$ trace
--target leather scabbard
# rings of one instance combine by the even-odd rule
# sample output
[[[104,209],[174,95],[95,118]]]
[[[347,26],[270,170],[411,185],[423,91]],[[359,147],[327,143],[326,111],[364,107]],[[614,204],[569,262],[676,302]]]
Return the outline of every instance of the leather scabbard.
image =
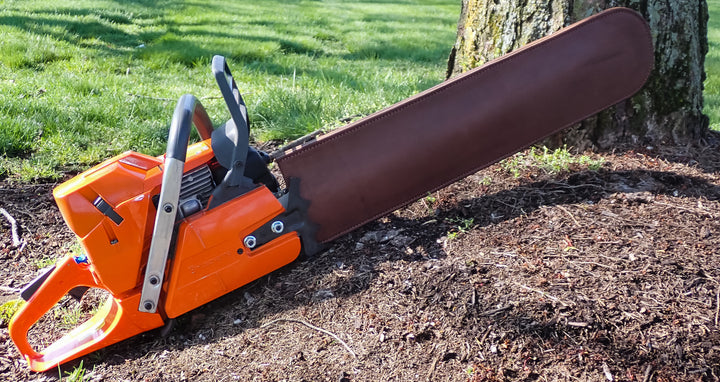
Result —
[[[647,24],[637,12],[623,8],[615,8],[593,16],[478,68],[322,137],[279,158],[278,164],[285,179],[298,178],[300,197],[310,202],[307,212],[308,219],[318,227],[315,240],[326,242],[498,161],[633,95],[644,85],[652,69],[654,60],[652,38]]]

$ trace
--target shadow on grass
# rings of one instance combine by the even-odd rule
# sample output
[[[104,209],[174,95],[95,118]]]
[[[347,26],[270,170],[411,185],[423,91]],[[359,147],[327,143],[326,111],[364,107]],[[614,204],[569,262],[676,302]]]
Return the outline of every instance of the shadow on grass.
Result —
[[[132,24],[137,20],[156,18],[171,9],[177,8],[176,2],[164,1],[158,2],[139,0],[118,2],[118,7],[113,9],[93,8],[54,8],[50,10],[33,10],[32,13],[26,12],[20,12],[0,17],[0,24],[18,28],[29,34],[37,36],[48,36],[55,40],[117,54],[126,54],[125,48],[134,48],[141,44],[149,37],[159,37],[159,34],[135,34],[126,32],[117,26]],[[88,45],[90,40],[99,40],[106,43]],[[140,6],[142,12],[134,12]]]
[[[207,25],[207,21],[191,22],[180,22],[162,17],[169,9],[192,6],[213,8],[217,13],[248,12],[240,6],[193,3],[179,5],[168,2],[153,4],[147,1],[133,1],[132,5],[110,9],[76,8],[69,7],[0,16],[0,24],[16,27],[35,36],[47,36],[55,40],[120,55],[126,55],[129,49],[145,44],[146,48],[138,52],[142,58],[180,63],[188,67],[207,62],[215,54],[222,54],[246,64],[269,61],[267,57],[277,54],[294,54],[314,57],[323,56],[334,56],[346,60],[376,59],[415,62],[434,62],[447,56],[450,48],[444,39],[429,35],[417,42],[409,42],[397,37],[399,27],[416,32],[429,23],[437,24],[440,18],[433,16],[413,16],[373,13],[362,18],[371,28],[384,30],[377,39],[357,42],[350,46],[350,53],[334,53],[325,48],[328,43],[341,44],[339,33],[354,33],[333,31],[332,24],[322,17],[318,20],[310,20],[311,28],[303,28],[297,25],[278,22],[272,19],[275,15],[253,15],[264,19],[248,21],[249,25],[260,25],[286,35],[278,37],[253,35],[253,30],[242,24],[220,19],[208,26],[209,30],[180,31],[187,26]],[[120,25],[136,24],[138,20],[152,19],[160,30],[141,30],[136,33],[127,33]],[[237,44],[218,43],[204,44],[191,42],[199,38],[235,40]],[[277,50],[253,46],[252,42],[275,44]],[[132,12],[139,7],[141,12]]]
[[[43,36],[47,35],[58,41],[63,41],[72,44],[81,44],[84,40],[96,38],[124,47],[136,46],[139,42],[138,38],[119,29],[95,20],[81,21],[71,21],[39,16],[29,16],[13,15],[11,16],[0,16],[0,24],[2,24],[22,29],[26,32],[32,35]]]

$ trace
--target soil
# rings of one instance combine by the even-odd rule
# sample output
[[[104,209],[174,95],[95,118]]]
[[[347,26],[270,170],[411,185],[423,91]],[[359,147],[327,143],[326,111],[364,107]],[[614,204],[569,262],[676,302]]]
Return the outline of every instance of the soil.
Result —
[[[720,147],[710,146],[701,148],[634,148],[607,154],[586,154],[606,161],[596,172],[578,164],[558,174],[548,174],[536,165],[519,166],[517,176],[500,165],[493,166],[335,241],[327,250],[307,260],[301,260],[180,317],[167,337],[154,329],[45,373],[30,372],[9,338],[6,322],[0,330],[0,380],[51,381],[84,369],[84,380],[133,381],[546,381],[717,381],[720,376]],[[17,291],[36,276],[40,267],[69,251],[75,239],[66,227],[50,195],[54,184],[16,184],[0,181],[0,204],[18,221],[23,247],[14,247],[9,221],[0,216],[0,303],[17,297]]]

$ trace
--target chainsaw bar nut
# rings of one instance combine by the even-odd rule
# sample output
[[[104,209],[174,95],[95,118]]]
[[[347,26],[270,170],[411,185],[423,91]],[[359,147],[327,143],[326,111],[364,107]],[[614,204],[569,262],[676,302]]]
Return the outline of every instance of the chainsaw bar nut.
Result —
[[[271,228],[272,232],[278,234],[283,232],[284,228],[284,224],[283,222],[278,220],[279,221],[275,221],[271,224]]]
[[[248,248],[250,249],[254,248],[257,244],[257,240],[255,236],[250,235],[250,236],[245,237],[244,241],[244,245]]]

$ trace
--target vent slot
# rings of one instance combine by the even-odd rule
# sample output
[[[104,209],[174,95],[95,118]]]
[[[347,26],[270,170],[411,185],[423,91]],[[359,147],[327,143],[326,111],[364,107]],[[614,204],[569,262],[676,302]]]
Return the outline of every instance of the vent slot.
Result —
[[[190,171],[183,176],[179,200],[181,205],[183,201],[191,199],[198,199],[204,207],[206,206],[210,196],[215,186],[213,179],[212,174],[208,165],[204,165]]]

